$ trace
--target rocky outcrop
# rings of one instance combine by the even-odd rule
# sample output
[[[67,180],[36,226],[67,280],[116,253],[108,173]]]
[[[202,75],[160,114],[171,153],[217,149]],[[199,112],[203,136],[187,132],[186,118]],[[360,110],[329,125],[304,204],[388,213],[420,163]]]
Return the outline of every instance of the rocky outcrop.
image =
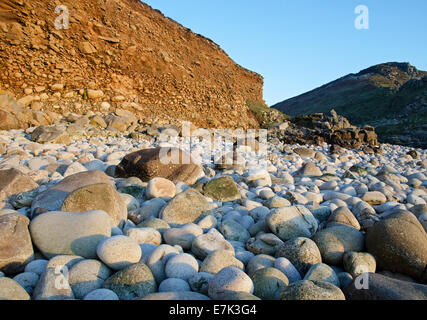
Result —
[[[346,148],[352,148],[357,149],[365,145],[374,147],[378,145],[377,135],[374,128],[369,126],[361,128],[351,125],[349,121],[344,117],[339,115],[333,110],[327,114],[314,114],[307,116],[296,117],[290,120],[270,128],[268,133],[269,139],[277,138],[286,144],[305,144],[318,145],[322,143],[326,143]]]

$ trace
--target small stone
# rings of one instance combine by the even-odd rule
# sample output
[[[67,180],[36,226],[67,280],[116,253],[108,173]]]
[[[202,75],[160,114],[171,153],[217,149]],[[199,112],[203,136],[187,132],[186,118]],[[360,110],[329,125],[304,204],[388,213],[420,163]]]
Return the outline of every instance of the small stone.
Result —
[[[209,284],[208,292],[209,296],[213,299],[221,299],[221,295],[222,297],[226,291],[241,292],[253,293],[254,287],[252,280],[240,269],[234,266],[230,266],[221,270],[218,274],[216,274]]]
[[[339,207],[334,211],[330,217],[329,217],[327,226],[329,227],[339,225],[347,225],[359,230],[361,229],[360,225],[358,221],[351,211],[346,207]]]
[[[200,235],[193,241],[191,249],[192,253],[198,258],[202,260],[206,258],[209,254],[217,250],[223,249],[231,251],[234,253],[234,249],[232,245],[227,241],[223,237],[219,232],[209,232],[206,234]],[[216,229],[211,229],[214,230]]]
[[[308,162],[309,163],[305,163],[302,168],[298,171],[298,174],[303,177],[318,177],[322,176],[322,172],[321,171],[317,166],[312,163]]]
[[[277,250],[283,243],[283,241],[273,234],[268,234],[260,232],[253,238],[249,239],[246,243],[246,249],[255,254],[265,254],[274,256],[274,255]]]
[[[172,228],[165,231],[163,235],[165,242],[170,245],[179,245],[185,250],[190,250],[193,242],[195,238],[203,234],[203,230],[197,225],[190,223],[186,224],[179,228]]]
[[[327,265],[322,263],[320,263],[311,267],[305,276],[303,280],[319,281],[323,281],[328,282],[338,287],[340,287],[340,283],[339,279],[337,275],[333,269]]]
[[[286,241],[293,238],[300,237],[312,237],[318,229],[318,224],[316,220],[309,210],[303,206],[297,205],[298,206],[275,209],[266,217],[266,222],[272,232],[278,236],[281,240]]]
[[[133,300],[145,297],[146,296],[157,291],[157,285],[153,275],[149,268],[144,263],[136,263],[121,270],[114,274],[105,281],[103,285],[103,288],[111,290],[116,293],[120,300]]]
[[[156,230],[152,228],[131,228],[127,230],[126,231],[124,235],[135,240],[140,244],[149,244],[160,245],[162,241],[162,235]]]
[[[376,261],[374,257],[368,253],[354,252],[346,252],[343,257],[343,262],[344,268],[347,272],[351,274],[353,278],[357,278],[359,276],[364,273],[375,273],[376,269]]]
[[[155,229],[162,234],[171,227],[164,221],[160,219],[153,218],[143,222],[138,225],[139,228],[151,228]]]
[[[191,291],[190,286],[187,281],[177,278],[168,278],[161,282],[158,289],[159,292],[176,292],[187,291]]]
[[[149,200],[144,202],[141,207],[135,212],[129,215],[129,217],[135,224],[139,224],[152,218],[158,218],[159,214],[162,209],[166,204],[165,200],[158,198],[154,198],[156,199]]]
[[[174,256],[178,255],[180,253],[177,248],[169,245],[162,245],[154,249],[151,254],[147,260],[147,265],[152,272],[155,278],[157,283],[161,283],[166,277],[165,270],[165,265],[168,260]]]
[[[116,293],[108,289],[96,289],[87,294],[83,299],[84,300],[94,301],[103,300],[114,301],[119,300],[119,298]]]
[[[301,237],[299,238],[291,239],[286,242],[280,247],[276,253],[276,258],[284,257],[288,259],[293,264],[300,274],[302,276],[304,276],[312,266],[322,262],[321,254],[315,242],[310,239]]]
[[[253,282],[254,288],[253,294],[263,300],[278,300],[283,290],[289,283],[288,279],[280,270],[273,268],[264,268],[256,271],[251,277]]]
[[[155,300],[166,301],[164,300],[173,301],[171,300],[184,301],[188,300],[191,301],[196,301],[209,300],[211,299],[207,296],[196,292],[181,291],[179,292],[166,292],[156,293],[150,294],[139,300]]]
[[[147,199],[149,200],[155,198],[160,198],[164,197],[169,198],[173,198],[175,195],[175,185],[172,181],[162,178],[155,178],[150,180],[147,186],[146,193]]]
[[[141,254],[141,249],[137,241],[129,237],[123,236],[114,236],[103,241],[98,245],[96,251],[99,258],[109,267],[115,270],[121,270],[131,265],[140,261],[142,253]]]
[[[336,286],[330,283],[322,281],[317,281],[303,280],[291,284],[283,289],[280,299],[283,300],[345,300],[345,297],[342,291]]]
[[[165,266],[165,273],[168,278],[177,278],[187,280],[193,276],[198,273],[199,266],[196,259],[192,256],[188,254],[184,253],[185,254],[180,254],[172,257],[168,260]]]
[[[278,196],[274,196],[267,201],[266,206],[271,209],[286,207],[290,207],[291,205],[291,203],[286,199]]]
[[[25,267],[25,272],[32,272],[37,274],[40,275],[44,272],[49,261],[47,260],[42,259],[32,260],[29,264],[28,263]]]
[[[103,97],[104,96],[104,92],[102,90],[98,90],[88,89],[87,91],[87,95],[89,99],[98,99]]]
[[[295,153],[304,158],[313,158],[315,156],[315,152],[312,150],[307,148],[301,147],[303,148],[296,148],[292,151]]]
[[[273,267],[281,271],[288,279],[290,284],[291,283],[301,280],[301,276],[297,269],[294,266],[289,260],[283,257],[280,257],[275,260]]]
[[[225,239],[231,241],[236,241],[245,242],[250,239],[250,235],[248,231],[241,225],[233,220],[229,219],[221,223],[219,230],[224,236]]]
[[[147,149],[142,150],[126,155],[116,169],[115,173],[116,177],[138,177],[143,181],[148,181],[156,177],[165,178],[174,182],[182,181],[188,185],[193,185],[203,171],[202,167],[195,163],[189,154],[177,148],[166,148]]]
[[[255,256],[252,258],[250,260],[247,264],[247,268],[246,268],[248,276],[252,276],[256,271],[264,268],[273,267],[276,259],[275,258],[268,255],[262,254]]]
[[[200,267],[200,272],[205,272],[207,273],[216,274],[224,268],[230,266],[235,266],[243,270],[244,270],[244,265],[242,262],[235,258],[234,254],[230,251],[226,250],[217,250],[208,255],[204,260]]]
[[[0,300],[30,300],[30,296],[29,295],[22,286],[19,285],[16,281],[6,277],[0,277]]]
[[[200,272],[188,279],[188,283],[189,283],[192,290],[199,293],[204,294],[208,294],[208,291],[209,283],[212,279],[214,276],[214,274],[204,272]]]
[[[24,288],[27,293],[31,296],[35,287],[36,286],[39,279],[39,275],[35,273],[31,272],[25,272],[17,275],[12,279],[15,281]]]
[[[41,275],[33,292],[33,296],[32,296],[34,300],[67,300],[74,299],[74,295],[69,284],[68,279],[66,275],[71,267],[70,264],[63,264],[58,259],[58,265],[54,262],[50,265],[48,264],[47,268]],[[60,256],[61,259],[64,256]]]
[[[367,192],[360,198],[364,201],[371,205],[380,205],[387,202],[387,197],[382,193],[377,191],[373,191],[371,192]]]
[[[95,290],[101,288],[105,280],[112,275],[111,270],[99,261],[95,260],[84,260],[79,262],[72,267],[69,273],[69,283],[74,294],[76,298],[83,299],[86,295]]]
[[[38,194],[32,203],[31,210],[32,218],[42,213],[50,211],[59,211],[64,201],[70,193],[78,189],[86,186],[104,183],[107,184],[112,184],[108,176],[104,172],[98,171],[87,171],[68,176],[47,190]]]
[[[209,204],[205,197],[195,190],[193,189],[188,189],[183,192],[179,194],[168,203],[162,210],[158,216],[165,221],[170,224],[180,225],[188,223],[194,223],[200,217],[202,213],[211,209]]]
[[[316,233],[313,239],[316,243],[322,255],[322,258],[325,263],[332,265],[337,265],[341,264],[344,253],[350,251],[354,251],[359,252],[363,250],[365,240],[362,233],[354,228],[346,225],[338,225],[327,228]]]
[[[83,165],[78,162],[75,162],[70,165],[69,165],[63,175],[65,177],[66,177],[79,173],[89,171]]]
[[[353,281],[353,279],[352,275],[346,272],[338,272],[337,275],[339,279],[340,283],[340,288],[342,289],[344,288],[348,285]]]

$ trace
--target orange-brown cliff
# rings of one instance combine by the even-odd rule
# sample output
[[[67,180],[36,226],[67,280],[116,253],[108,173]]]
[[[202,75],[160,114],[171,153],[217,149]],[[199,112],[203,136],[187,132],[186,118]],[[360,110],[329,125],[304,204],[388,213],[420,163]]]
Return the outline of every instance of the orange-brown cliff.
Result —
[[[255,117],[246,106],[247,99],[262,103],[263,77],[238,65],[214,42],[182,26],[146,4],[137,0],[65,0],[57,1],[35,0],[1,0],[0,5],[0,90],[6,91],[32,109],[59,113],[74,112],[80,114],[90,111],[110,112],[118,108],[132,111],[146,121],[160,121],[190,120],[197,126],[210,127],[259,127]],[[56,30],[54,23],[59,14],[54,12],[57,5],[67,5],[69,12],[69,28],[65,30]]]

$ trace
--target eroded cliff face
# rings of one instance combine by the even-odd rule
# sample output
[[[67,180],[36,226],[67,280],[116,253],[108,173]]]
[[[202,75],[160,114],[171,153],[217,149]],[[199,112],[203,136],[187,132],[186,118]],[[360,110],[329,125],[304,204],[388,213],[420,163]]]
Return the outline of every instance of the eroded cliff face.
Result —
[[[65,0],[57,1],[35,0],[3,0],[0,4],[0,90],[5,91],[33,110],[51,111],[63,114],[69,112],[83,114],[89,111],[112,112],[116,109],[130,110],[146,122],[174,122],[185,119],[201,127],[220,127],[239,128],[259,127],[255,117],[246,105],[248,100],[262,103],[263,77],[238,65],[214,42],[189,30],[138,0]],[[62,4],[68,8],[69,28],[57,30],[55,20],[66,12],[55,13],[55,8]]]

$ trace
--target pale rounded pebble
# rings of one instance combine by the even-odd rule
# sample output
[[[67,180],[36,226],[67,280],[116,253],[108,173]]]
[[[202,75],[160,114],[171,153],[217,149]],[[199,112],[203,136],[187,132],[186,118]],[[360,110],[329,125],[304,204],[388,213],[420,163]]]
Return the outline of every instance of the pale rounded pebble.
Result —
[[[119,300],[119,298],[116,293],[111,290],[101,288],[103,289],[97,289],[92,291],[86,295],[83,299],[84,300],[89,300],[93,301],[102,300],[107,300],[112,301]]]
[[[149,244],[160,245],[162,241],[162,235],[156,230],[152,228],[132,228],[127,230],[126,229],[125,236],[126,236],[137,241],[139,245],[144,244]]]
[[[160,292],[176,292],[187,291],[191,291],[190,284],[189,286],[188,282],[182,279],[176,278],[168,278],[161,282],[158,288],[159,293]]]
[[[76,298],[81,299],[85,297],[89,293],[94,290],[101,288],[105,280],[110,276],[111,276],[112,272],[108,267],[101,262],[97,260],[84,260],[75,264],[71,269],[68,276],[68,281],[74,294]]]
[[[210,298],[215,299],[221,299],[222,295],[227,291],[253,293],[254,289],[254,285],[250,277],[240,269],[234,266],[230,266],[221,270],[218,274],[217,273],[209,283],[208,294]]]
[[[197,261],[194,257],[189,254],[184,253],[172,257],[168,260],[165,266],[165,273],[168,278],[177,278],[187,280],[193,276],[197,273],[199,269],[199,265]]]
[[[205,231],[206,231],[217,226],[218,222],[216,218],[212,215],[208,215],[201,220],[196,224],[200,227]]]
[[[109,267],[115,270],[120,270],[140,261],[142,253],[141,254],[141,249],[137,241],[128,237],[124,236],[115,236],[105,240],[98,245],[97,250],[98,257]]]
[[[179,245],[185,250],[191,249],[192,243],[195,238],[203,234],[202,228],[198,225],[191,223],[183,225],[179,228],[172,228],[167,230],[163,233],[163,237],[166,243],[170,245]]]

